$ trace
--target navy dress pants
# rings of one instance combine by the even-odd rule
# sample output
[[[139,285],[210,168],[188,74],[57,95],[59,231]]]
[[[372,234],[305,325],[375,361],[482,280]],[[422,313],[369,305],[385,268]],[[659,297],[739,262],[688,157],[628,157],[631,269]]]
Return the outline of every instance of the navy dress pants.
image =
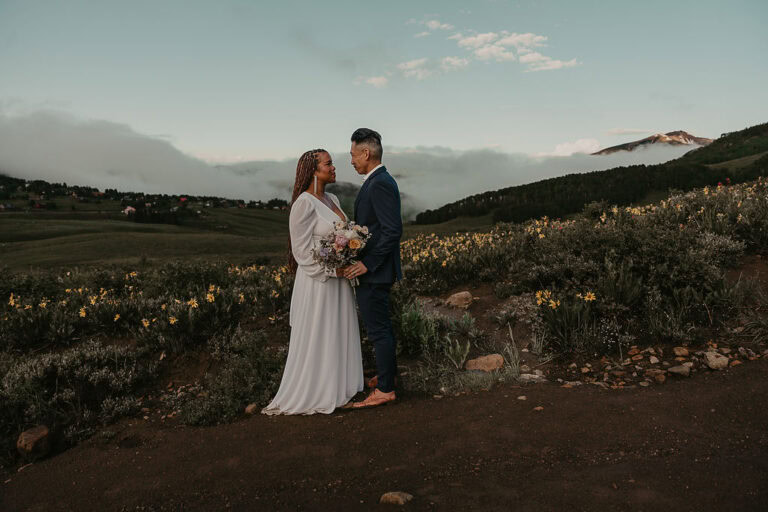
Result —
[[[356,295],[359,308],[368,337],[374,347],[377,370],[378,382],[377,388],[383,392],[390,392],[394,390],[394,380],[397,372],[396,353],[396,342],[390,316],[390,290],[392,285],[388,283],[361,283],[356,288]]]

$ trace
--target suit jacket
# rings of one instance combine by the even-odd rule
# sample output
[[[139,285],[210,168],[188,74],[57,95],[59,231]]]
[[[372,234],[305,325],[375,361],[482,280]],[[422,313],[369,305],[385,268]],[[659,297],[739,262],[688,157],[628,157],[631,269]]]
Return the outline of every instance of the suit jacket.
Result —
[[[358,278],[361,283],[393,283],[402,278],[400,251],[400,241],[402,234],[401,206],[399,190],[394,178],[387,172],[386,168],[382,166],[371,174],[365,181],[356,197],[354,212],[354,219],[357,224],[368,227],[371,237],[360,255],[360,259],[369,271]]]

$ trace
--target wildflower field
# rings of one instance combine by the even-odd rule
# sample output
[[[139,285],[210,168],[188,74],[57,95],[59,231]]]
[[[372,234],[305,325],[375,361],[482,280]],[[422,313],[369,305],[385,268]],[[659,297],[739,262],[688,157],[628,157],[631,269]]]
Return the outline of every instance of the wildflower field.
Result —
[[[566,359],[578,354],[618,355],[630,346],[706,339],[714,331],[742,326],[758,343],[768,331],[764,313],[768,301],[756,284],[748,279],[727,280],[725,275],[746,253],[761,254],[768,248],[768,180],[732,185],[726,183],[670,197],[652,206],[621,208],[602,203],[589,203],[581,214],[570,220],[540,219],[520,224],[498,224],[490,231],[444,236],[421,234],[401,244],[405,278],[393,291],[393,316],[402,356],[412,358],[417,368],[403,385],[426,393],[465,373],[461,368],[469,353],[484,351],[490,342],[469,316],[453,321],[429,315],[419,298],[439,296],[461,288],[490,284],[500,302],[513,299],[528,306],[538,353]],[[139,413],[142,396],[165,388],[172,363],[184,354],[205,354],[209,366],[193,393],[176,399],[168,406],[187,424],[208,424],[234,419],[248,403],[265,404],[279,383],[288,343],[288,315],[293,277],[283,266],[172,262],[157,266],[126,268],[111,266],[17,273],[4,269],[0,289],[0,456],[5,464],[14,462],[13,446],[20,431],[40,423],[50,427],[60,448],[76,442],[121,417]],[[494,348],[504,353],[507,366],[514,370],[518,349],[512,344]],[[501,323],[513,324],[520,311],[508,311]]]

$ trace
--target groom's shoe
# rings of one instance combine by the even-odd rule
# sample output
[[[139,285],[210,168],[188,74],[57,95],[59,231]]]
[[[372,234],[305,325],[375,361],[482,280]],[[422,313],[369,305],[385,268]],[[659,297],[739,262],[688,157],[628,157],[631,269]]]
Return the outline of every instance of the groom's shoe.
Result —
[[[396,400],[396,396],[394,391],[386,393],[376,389],[374,389],[365,400],[353,404],[352,408],[368,408],[387,404]]]

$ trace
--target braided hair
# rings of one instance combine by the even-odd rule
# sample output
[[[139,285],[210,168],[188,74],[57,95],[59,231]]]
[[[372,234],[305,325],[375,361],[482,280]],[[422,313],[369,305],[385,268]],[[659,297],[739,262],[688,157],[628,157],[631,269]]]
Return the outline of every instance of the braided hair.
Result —
[[[326,150],[318,148],[306,152],[299,158],[297,166],[294,186],[292,195],[291,206],[296,200],[309,186],[317,169],[319,161],[317,155],[321,153],[327,153]],[[288,244],[288,267],[290,271],[295,273],[298,267],[298,265],[293,255],[290,238],[289,235]]]

